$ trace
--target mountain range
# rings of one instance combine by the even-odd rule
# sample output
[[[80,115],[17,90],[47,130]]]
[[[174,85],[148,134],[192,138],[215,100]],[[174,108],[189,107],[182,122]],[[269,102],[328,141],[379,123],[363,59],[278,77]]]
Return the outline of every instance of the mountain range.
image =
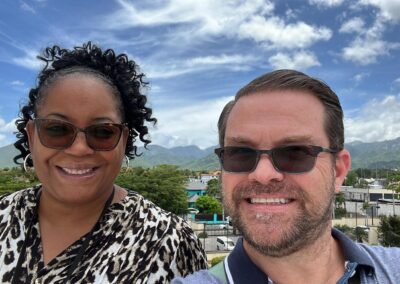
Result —
[[[138,152],[142,155],[130,161],[130,166],[150,167],[161,164],[174,164],[186,169],[197,170],[214,170],[219,169],[219,163],[217,158],[213,152],[214,147],[210,147],[205,149],[201,149],[196,145],[173,147],[175,148],[167,148],[157,145],[149,145],[146,149],[139,147]],[[372,169],[381,168],[400,168],[400,137],[393,140],[389,140],[378,142],[365,143],[358,141],[345,144],[345,147],[350,151],[352,158],[352,169],[363,168],[368,168]],[[0,148],[0,168],[17,166],[13,161],[13,157],[18,153],[12,144]]]

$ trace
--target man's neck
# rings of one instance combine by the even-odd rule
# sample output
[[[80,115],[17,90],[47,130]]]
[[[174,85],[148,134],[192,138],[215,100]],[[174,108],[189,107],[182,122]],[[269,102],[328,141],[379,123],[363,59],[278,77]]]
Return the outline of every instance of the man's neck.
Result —
[[[244,248],[249,257],[255,265],[267,275],[275,283],[335,283],[344,274],[344,264],[345,260],[339,244],[331,235],[330,228],[318,239],[312,244],[290,255],[282,257],[273,257],[264,255],[253,247],[245,240],[243,242]]]

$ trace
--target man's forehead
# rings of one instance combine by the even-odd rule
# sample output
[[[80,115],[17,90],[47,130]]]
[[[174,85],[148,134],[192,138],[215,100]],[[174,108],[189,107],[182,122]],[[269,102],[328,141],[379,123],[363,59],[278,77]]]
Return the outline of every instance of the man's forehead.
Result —
[[[247,95],[239,99],[232,109],[227,120],[224,143],[232,143],[238,145],[243,144],[250,145],[253,143],[259,145],[258,141],[269,141],[271,145],[281,144],[292,144],[296,143],[307,144],[321,143],[321,135],[326,137],[324,129],[324,108],[321,102],[314,96],[308,92],[291,90],[281,90],[275,91],[261,92]]]
[[[313,145],[317,143],[316,139],[310,135],[290,135],[288,132],[288,136],[285,136],[278,139],[274,140],[270,147],[285,145],[292,145],[296,144],[307,145]],[[241,134],[237,135],[232,133],[228,133],[225,138],[225,145],[234,145],[238,146],[243,145],[256,147],[260,146],[255,136],[246,136]]]

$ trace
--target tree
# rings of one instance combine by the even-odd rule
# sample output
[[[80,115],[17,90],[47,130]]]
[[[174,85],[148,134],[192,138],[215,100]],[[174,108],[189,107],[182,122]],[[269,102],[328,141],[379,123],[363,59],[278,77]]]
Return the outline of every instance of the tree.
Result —
[[[213,197],[217,199],[220,199],[221,195],[220,194],[220,184],[218,179],[212,179],[207,182],[206,193],[209,196]]]
[[[367,232],[366,228],[360,227],[352,228],[347,225],[342,225],[338,224],[334,226],[334,227],[342,232],[352,239],[358,242],[368,241],[368,230]]]
[[[366,188],[368,187],[368,183],[364,178],[361,178],[357,180],[359,181],[354,185],[354,187],[361,188]]]
[[[380,241],[383,246],[389,246],[400,247],[400,216],[388,216],[383,215],[379,216],[380,220],[380,224],[378,227],[378,233]]]
[[[185,190],[185,186],[187,179],[182,170],[179,170],[177,166],[171,165],[159,165],[150,169],[136,168],[130,168],[120,174],[117,178],[116,183],[123,187],[134,190],[165,210],[178,214],[186,213],[187,207],[187,195]]]
[[[336,224],[338,225],[334,225],[334,229],[335,228],[339,230],[345,234],[352,239],[355,240],[355,236],[354,229],[348,226],[349,225],[344,225]]]
[[[347,212],[346,208],[345,197],[343,192],[340,192],[335,195],[335,204],[334,213],[335,218],[341,218],[346,216]]]
[[[354,171],[349,171],[344,182],[344,185],[347,186],[354,186],[357,182],[358,180],[358,176],[356,172]]]
[[[222,212],[222,206],[220,202],[216,199],[210,196],[205,195],[199,197],[196,202],[196,206],[199,210],[202,213],[209,214],[218,213],[216,214],[221,214]]]
[[[391,173],[389,177],[388,175],[388,183],[387,188],[392,190],[396,192],[400,192],[400,173],[396,172],[395,173]]]

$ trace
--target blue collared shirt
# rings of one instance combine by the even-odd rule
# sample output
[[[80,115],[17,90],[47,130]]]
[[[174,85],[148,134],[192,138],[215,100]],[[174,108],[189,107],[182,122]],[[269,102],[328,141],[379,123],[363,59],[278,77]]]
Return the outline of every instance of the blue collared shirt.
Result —
[[[378,283],[387,284],[393,284],[400,283],[400,248],[386,248],[378,246],[371,246],[364,244],[356,243],[341,232],[332,228],[332,236],[340,243],[347,265],[345,273],[338,283],[347,283],[351,276],[355,275],[356,271],[359,283],[366,284],[374,284]],[[234,249],[227,258],[225,268],[230,284],[265,283],[272,283],[266,274],[257,267],[251,260],[245,251],[243,245],[243,240],[239,239]],[[177,278],[171,283],[176,284],[219,284],[223,283],[208,271],[202,270],[191,275],[185,278]]]

